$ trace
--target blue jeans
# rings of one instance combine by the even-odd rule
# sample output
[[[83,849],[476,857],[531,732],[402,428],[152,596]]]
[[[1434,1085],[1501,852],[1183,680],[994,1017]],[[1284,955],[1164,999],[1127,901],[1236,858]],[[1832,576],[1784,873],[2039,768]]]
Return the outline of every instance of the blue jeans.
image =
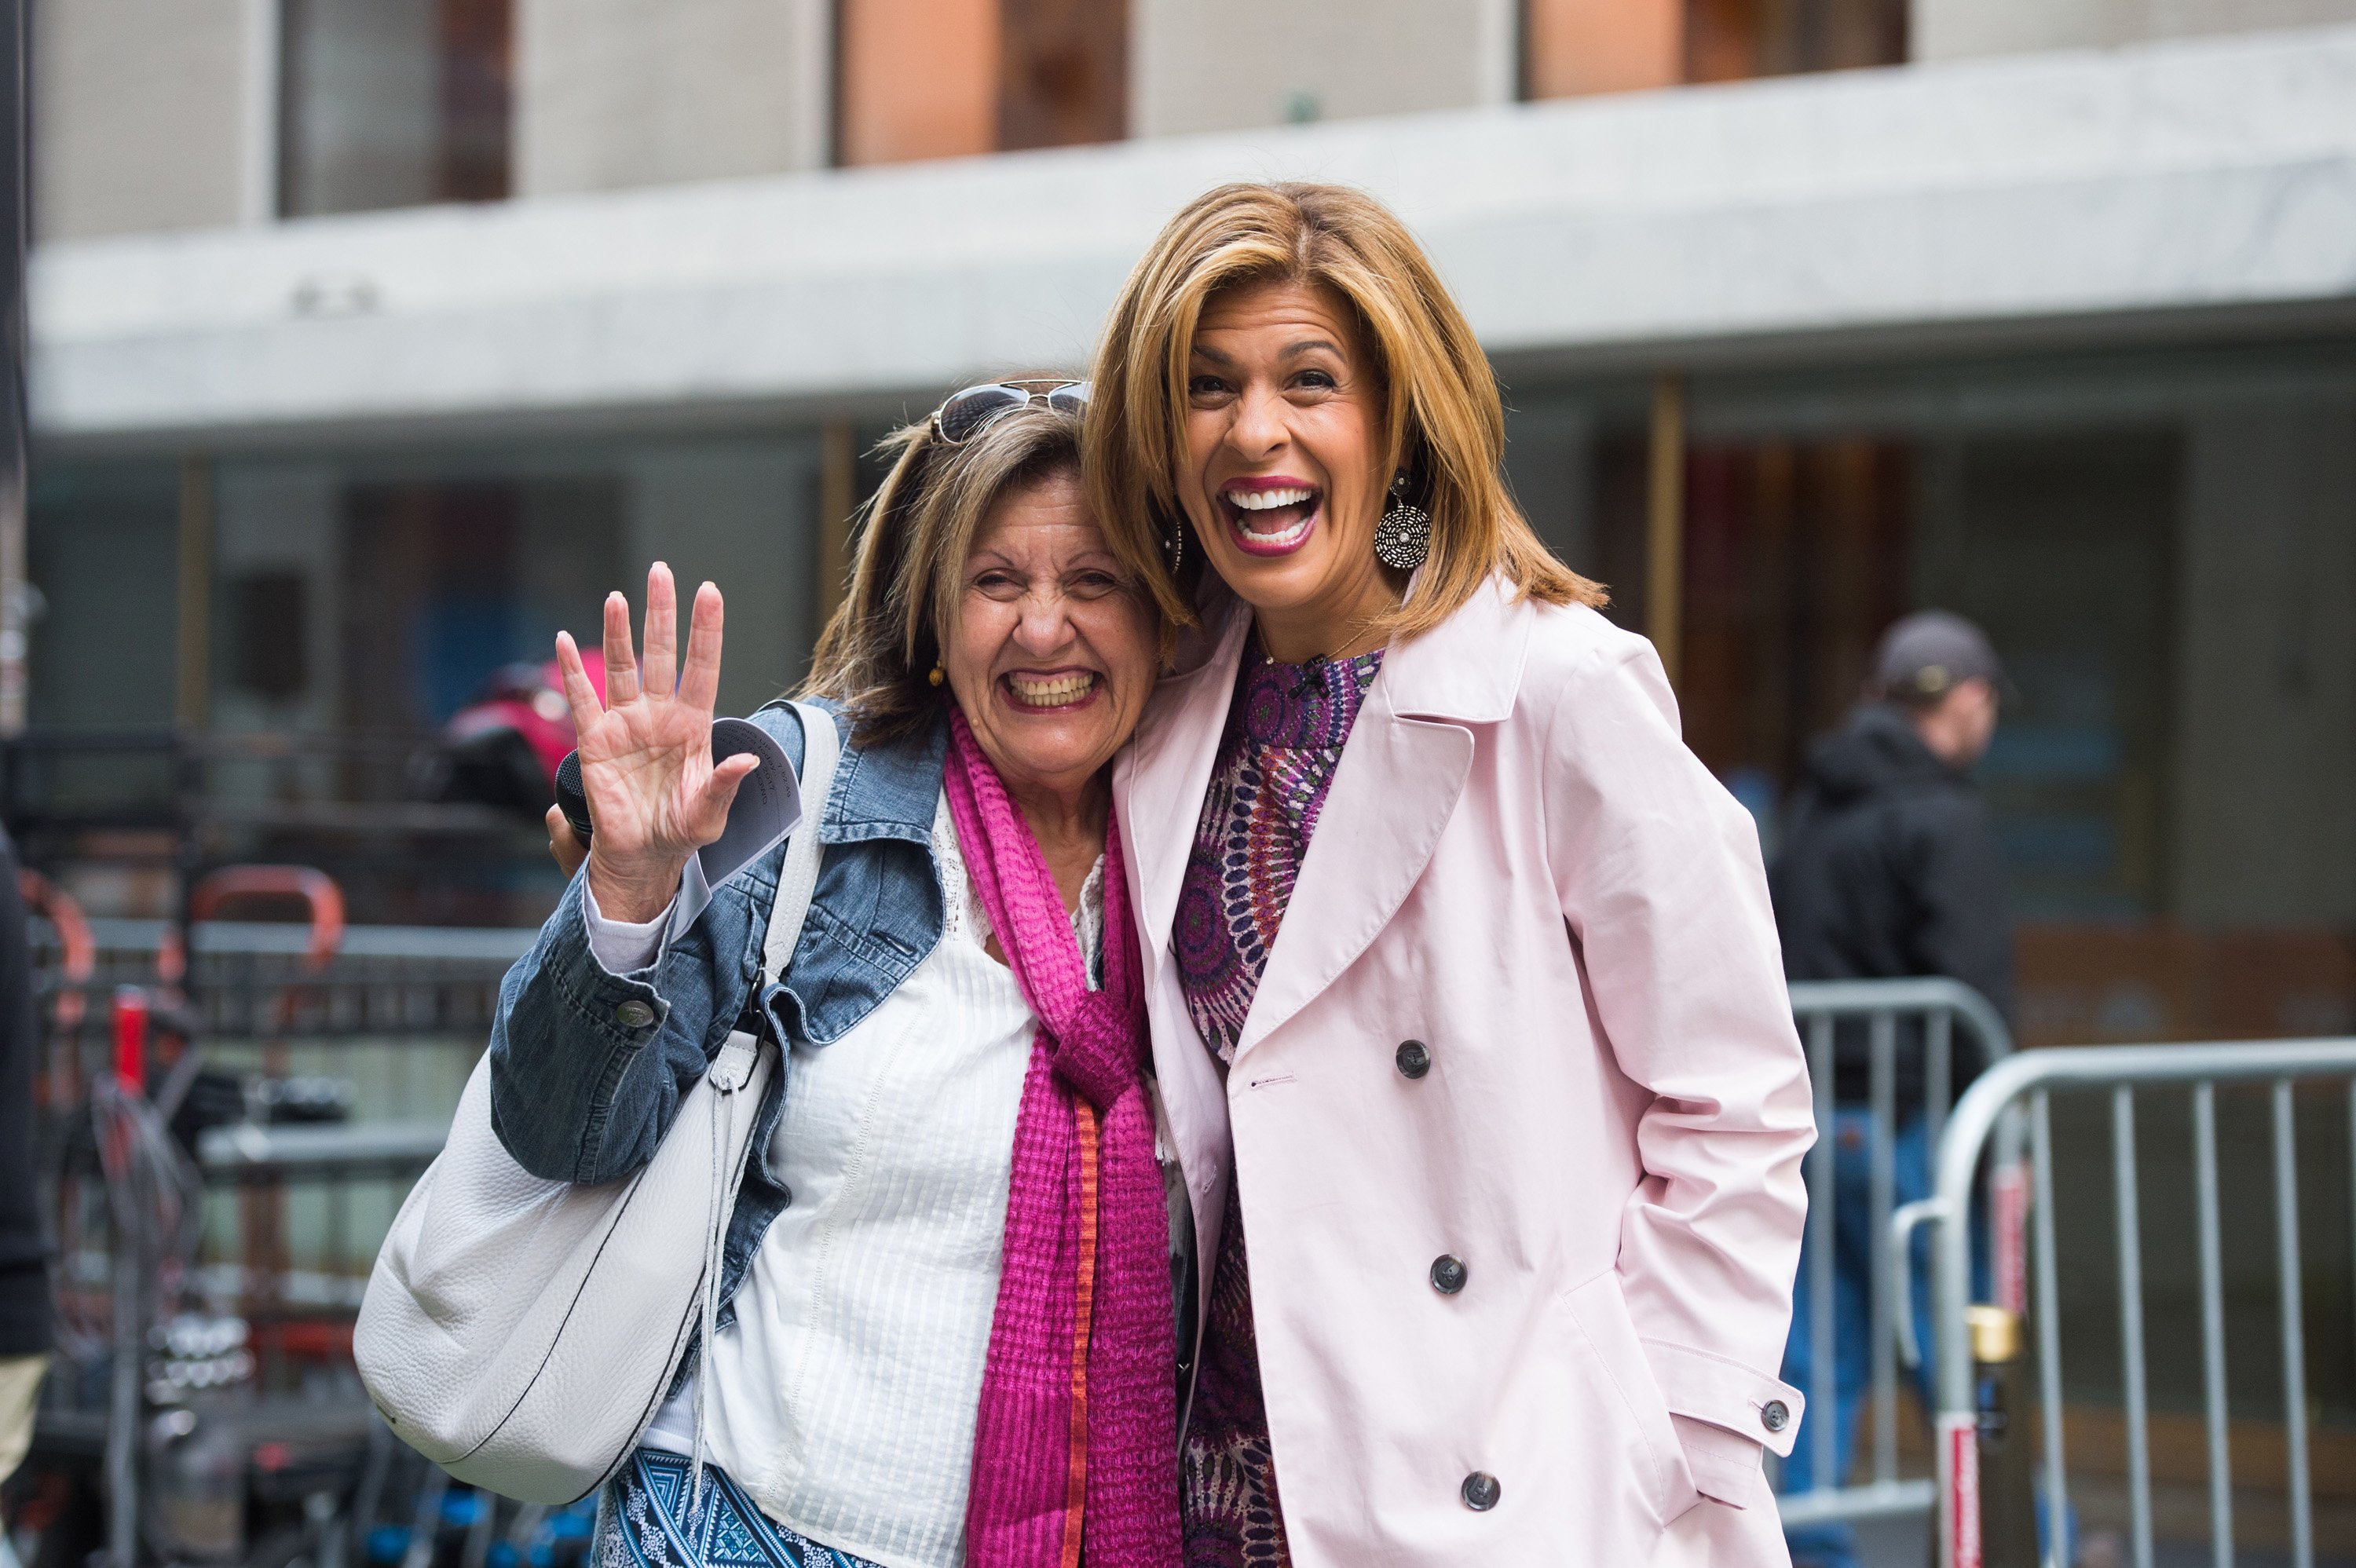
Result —
[[[1833,1428],[1833,1469],[1820,1483],[1837,1487],[1848,1476],[1855,1455],[1858,1414],[1870,1386],[1872,1272],[1875,1220],[1870,1208],[1872,1118],[1866,1109],[1836,1109],[1833,1125],[1833,1403],[1829,1410],[1817,1401],[1810,1339],[1814,1232],[1804,1244],[1794,1296],[1794,1314],[1781,1374],[1811,1402],[1792,1454],[1783,1464],[1779,1490],[1797,1494],[1818,1485],[1814,1423],[1829,1420]],[[1930,1194],[1929,1148],[1923,1118],[1919,1115],[1897,1124],[1892,1150],[1894,1201],[1901,1205]],[[1857,1568],[1855,1532],[1846,1522],[1797,1527],[1786,1534],[1797,1568]],[[1930,1236],[1918,1228],[1910,1249],[1910,1293],[1919,1357],[1918,1388],[1930,1407]],[[1827,1200],[1811,1187],[1811,1206]]]

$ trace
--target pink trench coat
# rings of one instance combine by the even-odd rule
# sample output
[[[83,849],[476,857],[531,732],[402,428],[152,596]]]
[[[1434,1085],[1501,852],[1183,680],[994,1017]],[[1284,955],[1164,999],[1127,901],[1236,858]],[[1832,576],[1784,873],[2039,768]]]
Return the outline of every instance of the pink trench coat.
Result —
[[[1803,1398],[1778,1379],[1805,1202],[1800,1163],[1814,1136],[1805,1065],[1789,1010],[1754,826],[1681,742],[1674,703],[1651,645],[1590,611],[1512,602],[1500,583],[1430,634],[1391,648],[1350,736],[1225,1085],[1187,1017],[1170,935],[1180,886],[1250,619],[1239,605],[1206,622],[1207,659],[1162,683],[1114,781],[1142,945],[1157,1072],[1193,1201],[1206,1293],[1231,1167],[1240,1169],[1261,1365],[1284,1519],[1299,1568],[1472,1563],[1558,1568],[1787,1563],[1761,1448],[1790,1452]],[[1486,1512],[1467,1507],[1462,1488],[1474,1471],[1496,1477],[1502,1495]],[[1466,1265],[1462,1291],[1442,1295],[1431,1275],[1443,1253]],[[1396,1054],[1407,1040],[1425,1042],[1429,1072],[1408,1079]]]

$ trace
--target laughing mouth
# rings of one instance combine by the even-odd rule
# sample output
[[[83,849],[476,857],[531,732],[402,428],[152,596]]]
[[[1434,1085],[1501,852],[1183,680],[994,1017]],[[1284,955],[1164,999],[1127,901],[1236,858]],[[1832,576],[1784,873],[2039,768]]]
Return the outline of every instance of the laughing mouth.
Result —
[[[1284,554],[1297,548],[1309,538],[1320,508],[1321,493],[1310,485],[1286,485],[1228,488],[1220,497],[1231,532],[1243,549],[1255,554]]]
[[[1015,706],[1025,709],[1048,709],[1073,707],[1091,698],[1101,678],[1095,671],[1063,671],[1049,675],[1009,674],[1001,677],[1002,685]]]

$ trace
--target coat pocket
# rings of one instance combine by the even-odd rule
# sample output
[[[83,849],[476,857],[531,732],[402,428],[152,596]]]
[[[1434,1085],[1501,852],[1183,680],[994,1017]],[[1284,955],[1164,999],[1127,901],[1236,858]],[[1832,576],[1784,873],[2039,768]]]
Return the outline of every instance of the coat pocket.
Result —
[[[1701,1500],[1662,1392],[1647,1360],[1615,1272],[1608,1271],[1566,1293],[1565,1304],[1606,1385],[1612,1388],[1635,1441],[1629,1445],[1628,1460],[1644,1467],[1647,1493],[1664,1526]]]

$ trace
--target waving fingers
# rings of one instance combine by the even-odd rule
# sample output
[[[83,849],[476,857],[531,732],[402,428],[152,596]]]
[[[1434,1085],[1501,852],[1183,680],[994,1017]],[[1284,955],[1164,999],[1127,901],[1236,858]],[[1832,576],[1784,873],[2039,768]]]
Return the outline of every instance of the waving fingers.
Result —
[[[645,643],[640,680],[645,693],[659,699],[675,696],[677,670],[677,611],[674,581],[666,562],[657,561],[650,566],[648,578],[645,622]]]
[[[715,706],[723,641],[723,606],[722,594],[715,585],[708,581],[701,585],[693,600],[690,635],[678,690],[678,697],[683,705],[707,712]]]
[[[604,710],[592,682],[588,679],[576,645],[569,632],[559,632],[556,642],[556,656],[563,688],[577,735],[583,733],[601,717]]]
[[[639,675],[633,649],[627,600],[618,590],[608,594],[604,606],[604,653],[608,706],[617,707],[635,700],[639,692]]]

